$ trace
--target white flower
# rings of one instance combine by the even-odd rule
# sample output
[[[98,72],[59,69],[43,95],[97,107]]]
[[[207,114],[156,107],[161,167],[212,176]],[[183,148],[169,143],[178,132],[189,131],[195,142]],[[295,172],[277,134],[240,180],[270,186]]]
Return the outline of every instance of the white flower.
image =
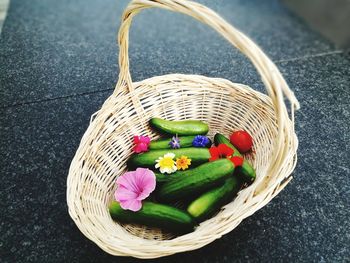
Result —
[[[176,161],[174,160],[175,156],[175,154],[170,152],[161,157],[159,157],[156,161],[156,163],[155,168],[159,168],[160,172],[162,173],[166,173],[170,174],[175,172],[176,171],[177,171]]]

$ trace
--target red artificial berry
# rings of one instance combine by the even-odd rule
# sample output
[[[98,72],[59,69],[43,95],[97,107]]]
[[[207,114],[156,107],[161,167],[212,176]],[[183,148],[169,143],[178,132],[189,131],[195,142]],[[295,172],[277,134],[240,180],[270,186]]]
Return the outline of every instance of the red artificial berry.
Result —
[[[245,153],[251,150],[253,143],[252,137],[251,137],[249,133],[243,130],[239,131],[233,132],[231,136],[230,137],[230,141],[241,153]]]

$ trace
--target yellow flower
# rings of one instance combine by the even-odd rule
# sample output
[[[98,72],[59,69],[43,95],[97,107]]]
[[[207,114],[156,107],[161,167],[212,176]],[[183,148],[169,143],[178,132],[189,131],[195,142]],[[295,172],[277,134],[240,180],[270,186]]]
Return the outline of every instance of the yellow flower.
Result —
[[[179,158],[177,158],[176,163],[177,169],[180,170],[184,170],[188,169],[189,165],[191,165],[191,159],[190,159],[186,156],[182,156]]]
[[[178,170],[177,169],[176,163],[174,160],[175,154],[173,153],[168,153],[163,156],[164,157],[159,157],[156,161],[156,163],[155,168],[159,168],[161,173],[167,173],[169,174],[174,172]]]

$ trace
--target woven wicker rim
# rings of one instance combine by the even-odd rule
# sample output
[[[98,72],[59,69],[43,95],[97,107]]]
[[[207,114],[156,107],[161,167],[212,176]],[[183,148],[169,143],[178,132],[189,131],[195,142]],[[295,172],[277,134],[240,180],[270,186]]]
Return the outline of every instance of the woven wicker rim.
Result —
[[[199,248],[231,231],[244,219],[265,205],[285,187],[291,179],[290,175],[295,168],[298,141],[294,131],[294,110],[299,108],[299,104],[293,93],[289,88],[278,69],[253,41],[229,24],[209,8],[194,2],[183,0],[132,0],[123,15],[118,38],[120,48],[119,55],[119,64],[120,68],[119,79],[114,92],[106,101],[100,110],[94,114],[71,164],[67,181],[67,202],[70,215],[83,234],[93,241],[106,252],[115,255],[143,258],[154,258]],[[131,152],[131,143],[130,134],[149,134],[153,139],[158,137],[147,125],[149,118],[156,116],[165,117],[169,119],[190,118],[202,119],[208,122],[212,132],[228,133],[234,127],[244,128],[253,134],[257,146],[256,155],[246,156],[253,164],[257,171],[257,179],[251,186],[241,191],[235,200],[224,207],[217,215],[199,225],[194,232],[174,238],[158,229],[150,229],[140,226],[118,224],[111,219],[107,207],[115,187],[115,178],[126,171],[125,162]],[[249,58],[258,71],[266,88],[268,96],[241,84],[233,83],[227,80],[194,75],[173,74],[155,77],[139,82],[133,83],[130,75],[128,50],[129,30],[133,17],[144,8],[159,7],[191,16],[214,29]],[[232,112],[245,113],[242,119],[234,119],[229,115],[221,113],[224,103],[231,108]],[[289,99],[291,109],[291,119],[283,98]],[[190,113],[187,109],[199,109]]]

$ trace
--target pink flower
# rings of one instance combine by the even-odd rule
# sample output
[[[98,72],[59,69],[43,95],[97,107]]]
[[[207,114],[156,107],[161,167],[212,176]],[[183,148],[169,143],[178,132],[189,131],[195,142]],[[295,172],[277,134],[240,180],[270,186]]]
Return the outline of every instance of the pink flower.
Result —
[[[118,187],[115,193],[115,198],[120,204],[123,209],[128,209],[133,211],[137,211],[141,209],[142,205],[142,200],[148,197],[150,193],[154,191],[156,184],[156,179],[155,175],[151,170],[144,168],[137,168],[136,171],[127,172],[123,175],[119,177],[116,182]]]
[[[150,138],[147,136],[134,136],[134,144],[135,142],[134,151],[137,153],[145,152],[148,151],[148,147],[150,143]]]

